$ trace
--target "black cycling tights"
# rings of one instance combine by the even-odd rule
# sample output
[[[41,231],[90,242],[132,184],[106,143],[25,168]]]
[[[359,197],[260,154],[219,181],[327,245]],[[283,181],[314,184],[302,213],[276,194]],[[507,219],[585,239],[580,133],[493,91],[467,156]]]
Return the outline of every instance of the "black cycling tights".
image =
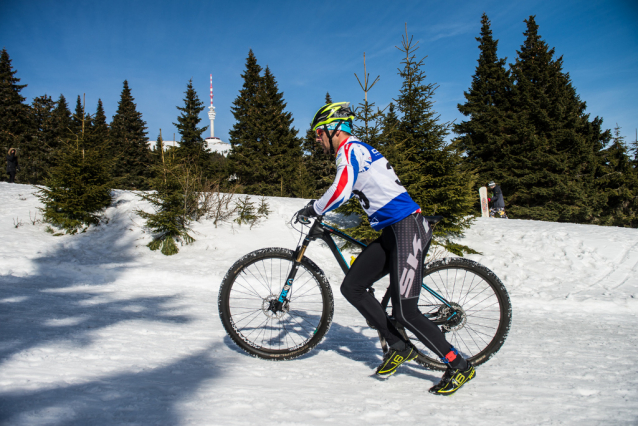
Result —
[[[422,278],[423,261],[431,239],[431,230],[421,215],[413,214],[399,222],[383,229],[381,236],[364,249],[353,264],[342,284],[341,291],[345,298],[372,324],[377,328],[390,346],[402,340],[398,332],[389,322],[379,301],[365,289],[390,272],[391,297],[394,317],[408,329],[433,352],[442,358],[450,352],[451,345],[447,342],[444,335],[437,326],[423,316],[418,307],[418,300]]]

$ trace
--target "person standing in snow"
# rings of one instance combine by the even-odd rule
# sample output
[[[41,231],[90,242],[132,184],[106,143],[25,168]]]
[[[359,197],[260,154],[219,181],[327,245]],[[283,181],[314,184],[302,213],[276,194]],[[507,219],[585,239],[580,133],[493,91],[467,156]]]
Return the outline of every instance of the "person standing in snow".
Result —
[[[497,213],[499,218],[507,218],[504,209],[504,201],[501,188],[493,181],[488,182],[488,186],[492,191],[492,196],[487,200],[493,203],[493,207],[490,211],[490,216],[495,217]]]
[[[16,148],[10,148],[6,157],[7,163],[6,169],[9,176],[9,183],[14,183],[15,179],[16,172],[19,171],[18,158],[16,154]]]
[[[337,172],[334,183],[320,199],[311,201],[307,206],[297,212],[297,217],[312,217],[321,216],[346,202],[355,194],[368,216],[373,229],[381,231],[382,235],[366,247],[352,265],[341,286],[342,294],[379,332],[389,345],[389,349],[376,371],[377,377],[390,377],[403,362],[414,360],[418,356],[415,348],[404,340],[388,320],[380,302],[367,290],[378,280],[389,273],[394,317],[440,358],[448,367],[441,381],[430,389],[431,394],[450,395],[457,391],[462,385],[475,377],[475,369],[446,339],[438,326],[423,316],[418,307],[424,260],[430,244],[432,229],[421,213],[420,207],[410,197],[387,160],[375,149],[352,136],[352,121],[354,116],[347,102],[326,104],[315,114],[311,126],[324,151],[336,156]]]

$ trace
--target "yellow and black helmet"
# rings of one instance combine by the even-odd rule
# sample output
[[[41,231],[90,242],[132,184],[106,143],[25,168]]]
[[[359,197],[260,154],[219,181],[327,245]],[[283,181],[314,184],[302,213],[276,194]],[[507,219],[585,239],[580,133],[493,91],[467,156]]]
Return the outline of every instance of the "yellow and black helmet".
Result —
[[[352,134],[352,120],[354,119],[354,115],[349,106],[350,102],[340,102],[327,104],[320,108],[315,115],[311,123],[312,131],[316,131],[320,126],[325,126],[327,130],[331,130],[336,129],[339,124],[341,129],[342,130]]]

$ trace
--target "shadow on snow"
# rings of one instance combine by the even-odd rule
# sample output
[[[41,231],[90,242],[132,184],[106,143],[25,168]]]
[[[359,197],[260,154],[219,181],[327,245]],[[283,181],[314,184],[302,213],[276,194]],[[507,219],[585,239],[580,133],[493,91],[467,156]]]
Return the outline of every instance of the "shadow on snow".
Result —
[[[36,272],[24,277],[8,275],[0,276],[0,367],[20,356],[42,347],[60,344],[77,347],[86,347],[99,340],[98,331],[126,322],[137,321],[186,324],[194,320],[188,316],[176,313],[175,309],[181,308],[179,295],[135,296],[124,298],[116,291],[105,287],[119,279],[125,271],[136,267],[135,240],[131,236],[127,222],[116,218],[109,225],[91,228],[87,233],[61,238],[55,249],[34,260]],[[208,355],[210,348],[199,353],[153,369],[109,375],[80,384],[67,385],[61,377],[55,377],[54,385],[40,384],[38,389],[4,391],[0,390],[0,424],[7,420],[12,424],[30,424],[44,422],[48,424],[112,424],[121,423],[146,424],[179,424],[181,416],[176,405],[186,396],[196,391],[203,381],[216,377],[216,370]]]

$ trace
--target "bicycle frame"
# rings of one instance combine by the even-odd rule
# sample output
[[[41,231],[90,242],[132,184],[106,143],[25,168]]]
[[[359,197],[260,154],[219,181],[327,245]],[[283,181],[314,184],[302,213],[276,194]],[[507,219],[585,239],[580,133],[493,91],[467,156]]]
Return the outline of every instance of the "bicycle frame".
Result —
[[[326,243],[340,266],[345,275],[349,272],[350,266],[343,256],[332,236],[335,235],[363,249],[368,246],[360,241],[342,232],[327,224],[321,222],[322,216],[315,219],[301,245],[299,245],[294,253],[294,262],[285,284],[277,300],[272,302],[270,308],[273,312],[279,311],[286,302],[286,298],[293,284],[299,265],[310,242],[319,239]],[[456,309],[444,298],[435,291],[422,282],[420,286],[427,291],[449,308],[452,309],[451,315],[444,319],[435,320],[436,315],[432,314],[423,314],[426,318],[433,319],[433,322],[438,325],[446,323],[457,315]],[[388,287],[381,303],[384,310],[386,309],[391,297],[391,288]]]

